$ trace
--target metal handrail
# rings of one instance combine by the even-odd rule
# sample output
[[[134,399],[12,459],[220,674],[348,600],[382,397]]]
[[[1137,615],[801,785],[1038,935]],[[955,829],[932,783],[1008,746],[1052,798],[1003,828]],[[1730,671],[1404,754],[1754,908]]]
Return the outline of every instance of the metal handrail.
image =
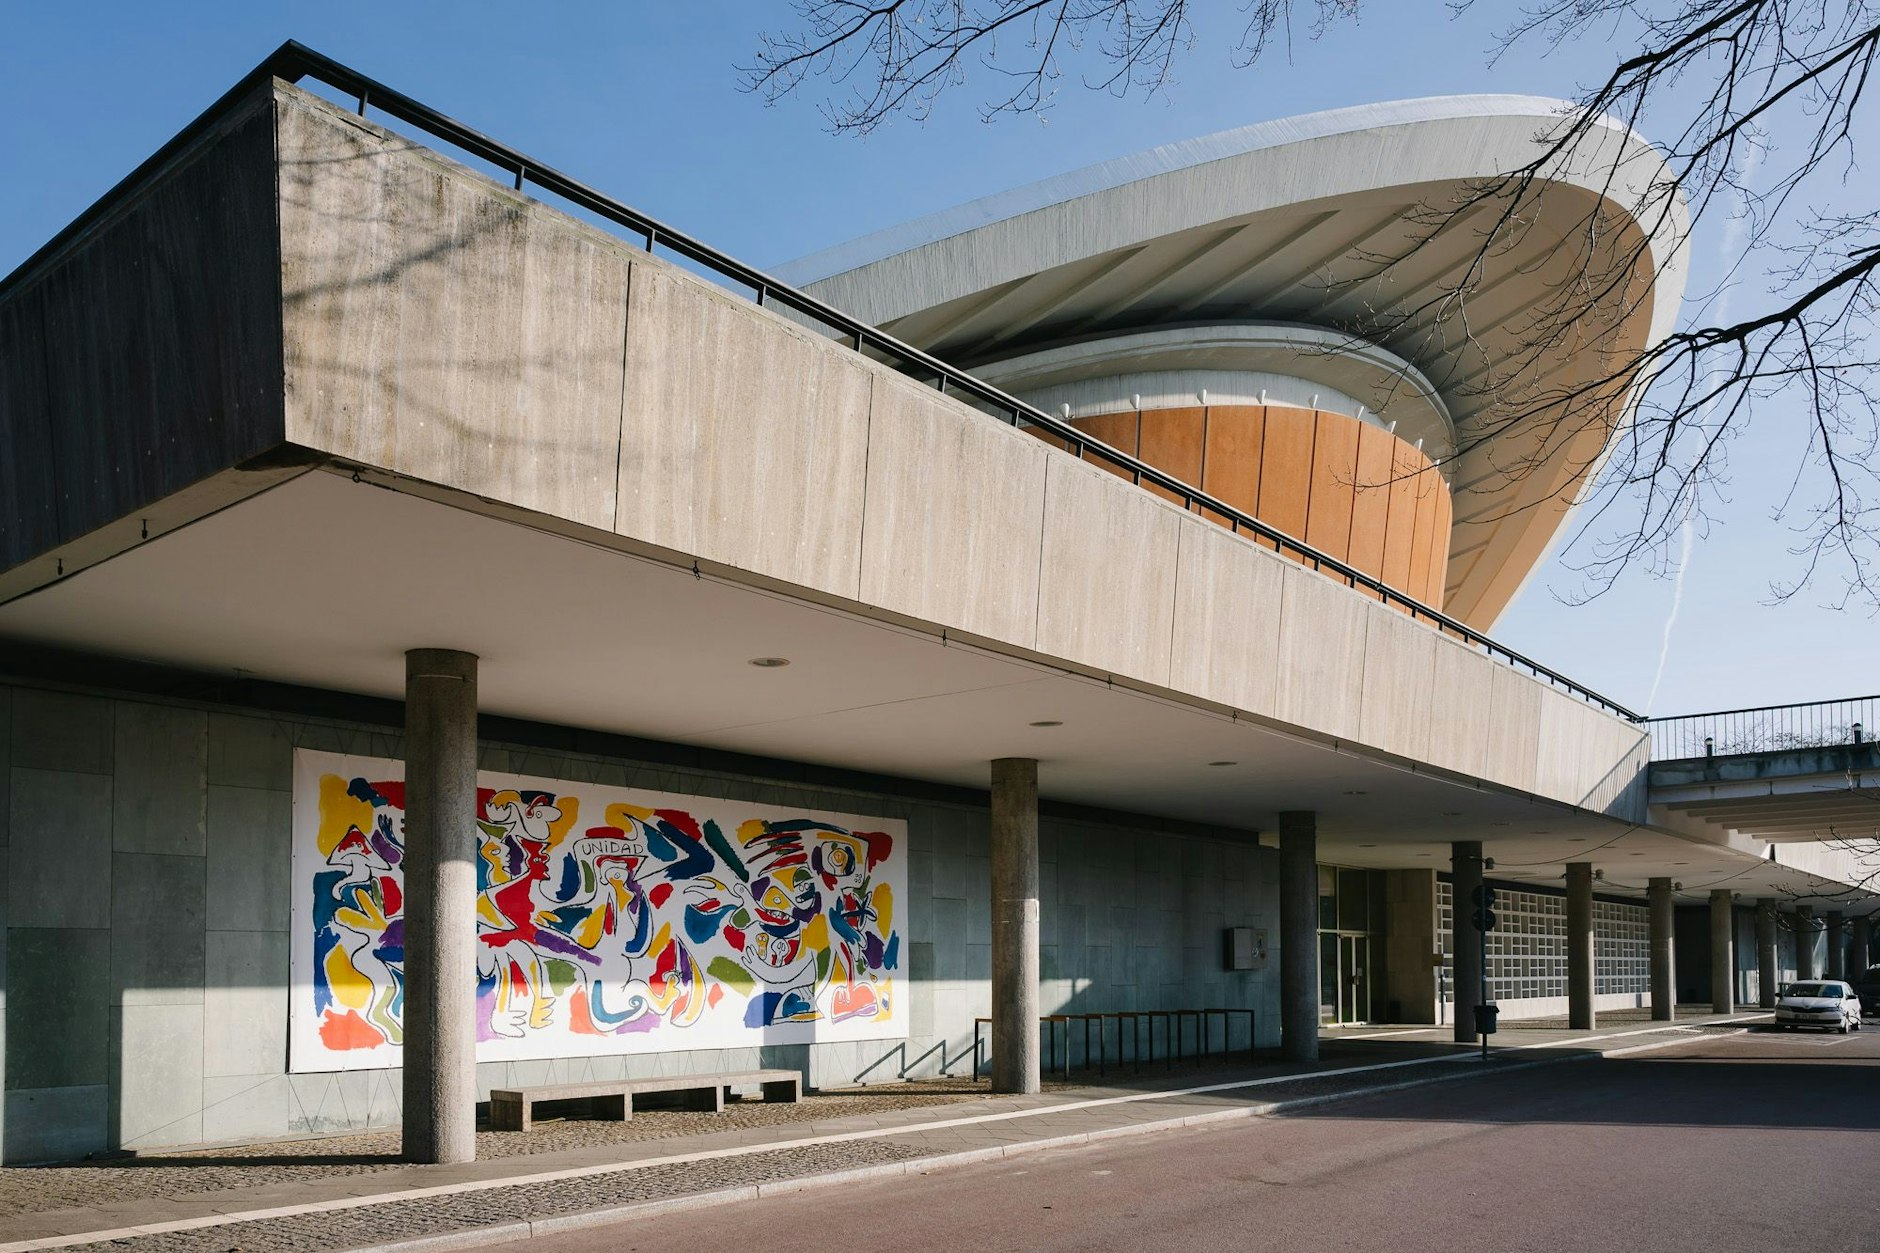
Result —
[[[781,306],[833,329],[859,353],[878,357],[948,393],[975,400],[1015,427],[1024,423],[1044,430],[1081,460],[1093,457],[1114,466],[1139,485],[1151,484],[1175,495],[1186,509],[1220,514],[1236,533],[1250,533],[1300,561],[1402,609],[1487,654],[1521,668],[1587,702],[1637,724],[1642,716],[1351,566],[985,382],[720,251],[312,49],[290,40],[0,283],[0,301],[76,238],[112,214],[123,194],[197,140],[270,80],[312,79],[355,101],[360,115],[373,108],[512,174],[517,191],[532,185],[644,237],[646,250],[665,249],[752,291],[759,306]]]
[[[1779,752],[1869,742],[1880,721],[1880,696],[1856,697],[1647,718],[1645,724],[1652,738],[1654,760],[1681,760],[1762,752]]]
[[[1782,704],[1686,714],[1651,716],[1642,720],[1648,723],[1661,723],[1706,718],[1717,718],[1782,711],[1811,709],[1834,705],[1844,705],[1867,702],[1880,702],[1880,694],[1804,702],[1788,702]]]

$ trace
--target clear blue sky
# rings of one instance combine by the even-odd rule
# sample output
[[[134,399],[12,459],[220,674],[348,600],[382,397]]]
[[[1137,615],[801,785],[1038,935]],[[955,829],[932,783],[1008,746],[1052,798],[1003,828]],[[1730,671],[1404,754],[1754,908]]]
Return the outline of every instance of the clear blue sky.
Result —
[[[1373,0],[1361,22],[1237,70],[1218,36],[1233,37],[1238,5],[1218,3],[1219,17],[1163,96],[1118,99],[1065,84],[1049,118],[979,122],[970,85],[922,125],[900,122],[863,140],[826,135],[811,96],[770,108],[738,90],[738,72],[783,0],[538,5],[371,3],[38,4],[0,0],[0,158],[8,194],[0,197],[0,274],[12,268],[286,38],[296,38],[752,262],[766,266],[914,216],[1084,164],[1251,122],[1354,103],[1426,95],[1497,91],[1565,95],[1606,71],[1616,51],[1586,41],[1547,57],[1538,46],[1487,66],[1500,5],[1451,19],[1440,0]],[[1693,549],[1654,714],[1867,693],[1880,687],[1870,616],[1825,608],[1832,586],[1769,606],[1768,581],[1795,571],[1788,534],[1769,518],[1768,502],[1793,470],[1795,415],[1769,411],[1732,453],[1734,502]],[[1651,694],[1674,585],[1638,572],[1589,605],[1567,606],[1553,595],[1579,586],[1571,571],[1545,567],[1496,629],[1498,638],[1640,710]],[[1726,244],[1716,221],[1693,244],[1693,290],[1704,289]]]

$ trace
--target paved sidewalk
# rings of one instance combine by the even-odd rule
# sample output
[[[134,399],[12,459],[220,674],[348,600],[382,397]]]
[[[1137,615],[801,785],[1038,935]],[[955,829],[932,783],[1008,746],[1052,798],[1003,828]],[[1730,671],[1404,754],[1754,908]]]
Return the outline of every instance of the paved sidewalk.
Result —
[[[699,1115],[699,1133],[436,1167],[401,1166],[248,1187],[126,1200],[9,1216],[0,1227],[0,1253],[111,1243],[127,1253],[209,1253],[402,1246],[467,1247],[565,1226],[613,1220],[659,1205],[718,1203],[775,1192],[1087,1142],[1096,1139],[1285,1111],[1302,1104],[1551,1062],[1668,1047],[1701,1032],[1740,1029],[1759,1016],[1752,1013],[1727,1019],[1691,1018],[1668,1024],[1620,1025],[1591,1033],[1527,1028],[1504,1031],[1485,1067],[1473,1049],[1453,1044],[1444,1028],[1327,1031],[1319,1064],[1307,1068],[1269,1060],[1235,1066],[1156,1068],[1096,1086],[1061,1087],[1030,1097],[984,1097],[835,1118],[713,1130],[710,1115]]]

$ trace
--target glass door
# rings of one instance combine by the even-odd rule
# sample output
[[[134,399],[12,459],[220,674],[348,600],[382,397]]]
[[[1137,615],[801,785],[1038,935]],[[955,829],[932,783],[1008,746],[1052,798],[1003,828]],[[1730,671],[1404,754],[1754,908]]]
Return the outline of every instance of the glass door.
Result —
[[[1342,987],[1339,936],[1322,932],[1319,938],[1320,1021],[1327,1026],[1342,1022],[1340,992]]]
[[[1370,1022],[1372,1016],[1369,962],[1370,937],[1366,935],[1342,935],[1338,937],[1339,961],[1339,1021],[1346,1023]]]

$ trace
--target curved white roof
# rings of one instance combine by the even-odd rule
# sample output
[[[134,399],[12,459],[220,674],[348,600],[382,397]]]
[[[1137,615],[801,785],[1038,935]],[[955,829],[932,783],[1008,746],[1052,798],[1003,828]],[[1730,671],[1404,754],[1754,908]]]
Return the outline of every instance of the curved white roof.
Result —
[[[1464,311],[1430,303],[1481,248],[1479,209],[1429,233],[1445,207],[1487,178],[1533,162],[1539,136],[1572,107],[1564,102],[1524,96],[1454,96],[1346,108],[1251,126],[1149,150],[984,198],[819,252],[778,271],[846,311],[968,369],[1066,342],[1093,341],[1173,324],[1291,321],[1369,336],[1428,378],[1453,416],[1467,449],[1447,467],[1457,497],[1446,608],[1473,625],[1488,627],[1539,560],[1600,456],[1618,404],[1574,415],[1571,431],[1541,419],[1476,444],[1513,396],[1544,397],[1671,330],[1682,293],[1686,215],[1657,150],[1621,125],[1603,121],[1580,149],[1551,169],[1532,205],[1485,259]],[[1627,292],[1538,352],[1522,325],[1580,267],[1577,230],[1595,213],[1604,237],[1644,242]]]
[[[1483,94],[1434,97],[1351,106],[1258,123],[1157,147],[1105,161],[1000,192],[846,241],[777,267],[776,276],[801,287],[983,225],[1162,174],[1298,142],[1416,122],[1472,116],[1524,117],[1558,119],[1569,106],[1565,101],[1543,97]]]

